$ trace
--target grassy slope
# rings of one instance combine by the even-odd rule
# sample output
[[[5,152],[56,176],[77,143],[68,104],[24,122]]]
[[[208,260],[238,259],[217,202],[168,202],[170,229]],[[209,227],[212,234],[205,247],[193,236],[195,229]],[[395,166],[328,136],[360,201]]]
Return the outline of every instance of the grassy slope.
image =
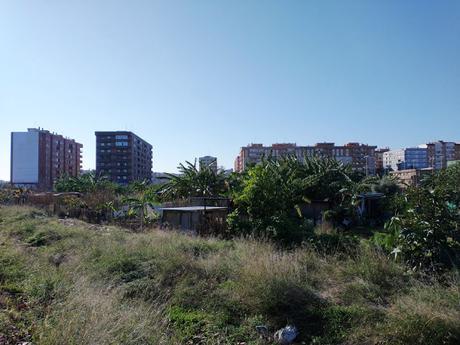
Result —
[[[404,269],[362,243],[353,255],[335,254],[322,255],[308,248],[287,252],[278,251],[269,244],[245,240],[229,242],[210,239],[201,239],[161,232],[135,234],[113,227],[100,227],[73,220],[62,221],[47,217],[37,210],[26,208],[4,207],[0,209],[0,343],[15,344],[20,340],[31,340],[35,344],[238,344],[262,344],[255,332],[255,325],[266,324],[273,330],[292,322],[300,328],[302,341],[318,344],[458,344],[460,340],[460,301],[459,280],[452,275],[445,284],[428,283],[407,274]],[[56,262],[63,258],[58,268]]]

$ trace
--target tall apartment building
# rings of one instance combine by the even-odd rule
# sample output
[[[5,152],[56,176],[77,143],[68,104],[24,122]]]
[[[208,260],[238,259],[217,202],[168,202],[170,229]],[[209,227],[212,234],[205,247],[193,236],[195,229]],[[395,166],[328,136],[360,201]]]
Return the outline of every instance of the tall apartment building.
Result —
[[[28,128],[27,132],[11,132],[11,182],[16,185],[25,186],[42,190],[52,190],[55,180],[63,175],[78,176],[81,170],[81,151],[83,146],[72,139],[66,138],[61,135],[53,133],[43,129]]]
[[[408,148],[386,151],[388,152],[383,153],[383,159],[384,169],[396,171],[410,169],[424,169],[428,167],[428,162],[427,149],[422,147],[415,147],[413,148]]]
[[[96,173],[108,176],[111,181],[121,184],[127,184],[132,181],[139,180],[146,180],[151,181],[152,175],[152,146],[148,143],[133,133],[128,131],[100,131],[95,132],[96,138]]]
[[[199,157],[199,166],[201,170],[204,167],[209,167],[215,174],[217,171],[217,158],[215,157],[209,156]]]
[[[439,141],[426,144],[428,158],[428,162],[429,166],[435,169],[441,169],[447,167],[449,161],[460,160],[460,143],[449,142]]]
[[[337,146],[333,143],[318,143],[313,146],[298,146],[294,143],[283,143],[281,144],[274,144],[270,146],[264,146],[261,144],[252,144],[241,148],[240,153],[235,159],[234,168],[236,172],[242,172],[249,164],[256,164],[262,161],[263,157],[267,158],[270,157],[275,159],[291,155],[301,159],[307,156],[309,157],[316,156],[333,158],[345,164],[351,165],[353,170],[362,172],[368,174],[375,174],[375,152],[376,146],[367,145],[356,143],[351,143],[341,146]]]

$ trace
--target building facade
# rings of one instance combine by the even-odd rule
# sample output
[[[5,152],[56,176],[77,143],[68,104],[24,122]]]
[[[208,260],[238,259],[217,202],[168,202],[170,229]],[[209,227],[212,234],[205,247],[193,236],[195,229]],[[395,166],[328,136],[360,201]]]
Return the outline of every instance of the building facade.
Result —
[[[383,155],[386,151],[387,152],[391,150],[388,148],[380,148],[375,150],[375,165],[376,173],[380,174],[384,172],[384,164]]]
[[[99,131],[95,132],[96,138],[96,173],[99,175],[105,175],[112,181],[121,184],[127,184],[136,180],[140,181],[144,180],[151,181],[152,175],[152,146],[148,143],[133,133],[128,131]]]
[[[241,172],[250,165],[260,163],[263,158],[269,158],[276,159],[288,156],[294,156],[301,160],[305,157],[324,157],[336,159],[344,164],[351,166],[354,171],[359,171],[368,174],[375,174],[375,152],[376,146],[372,146],[358,143],[349,143],[342,146],[337,146],[333,143],[318,143],[313,146],[298,146],[294,143],[282,143],[280,144],[274,144],[270,146],[263,146],[263,144],[251,144],[241,148],[239,155],[235,158],[234,169],[237,172]]]
[[[73,140],[40,128],[29,128],[27,132],[11,132],[11,182],[16,185],[25,186],[42,190],[52,190],[55,180],[64,175],[77,176],[81,173],[81,152],[83,145]]]
[[[383,153],[383,162],[385,170],[390,170],[395,171],[413,169],[424,169],[428,167],[428,162],[427,149],[420,147],[415,147],[413,148],[408,148],[393,150],[388,151]]]
[[[460,143],[438,141],[426,144],[428,158],[428,162],[429,166],[437,170],[445,168],[448,166],[448,162],[456,160],[460,160]]]
[[[205,168],[203,167],[208,167],[215,173],[216,173],[218,168],[217,163],[217,158],[215,157],[209,156],[199,157],[199,165],[200,169]]]
[[[394,177],[399,181],[399,185],[404,188],[408,186],[418,186],[423,178],[433,173],[434,168],[425,168],[423,169],[408,169],[390,172],[390,175]]]

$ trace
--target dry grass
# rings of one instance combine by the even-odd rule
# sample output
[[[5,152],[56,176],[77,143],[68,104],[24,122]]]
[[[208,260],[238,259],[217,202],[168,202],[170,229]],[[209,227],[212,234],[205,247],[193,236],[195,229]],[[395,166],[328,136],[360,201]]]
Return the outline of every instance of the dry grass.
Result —
[[[63,300],[49,306],[57,311],[49,314],[40,327],[40,335],[36,342],[43,344],[62,344],[62,339],[67,339],[68,344],[160,344],[163,336],[161,332],[164,317],[163,312],[165,306],[144,303],[140,301],[124,302],[122,294],[117,288],[108,290],[106,286],[99,286],[83,278],[74,283],[71,289]]]
[[[31,208],[2,207],[0,213],[0,343],[13,344],[23,340],[32,340],[34,344],[233,344],[241,342],[248,344],[264,344],[255,331],[255,325],[264,324],[273,330],[292,322],[301,330],[300,339],[312,344],[457,344],[460,340],[460,305],[459,280],[454,274],[442,283],[415,277],[365,242],[349,253],[330,253],[309,247],[288,251],[279,250],[274,245],[250,240],[225,241],[199,238],[159,231],[144,233],[131,233],[119,228],[96,226],[73,220],[60,221],[46,216]],[[65,259],[57,267],[51,258],[57,255]]]

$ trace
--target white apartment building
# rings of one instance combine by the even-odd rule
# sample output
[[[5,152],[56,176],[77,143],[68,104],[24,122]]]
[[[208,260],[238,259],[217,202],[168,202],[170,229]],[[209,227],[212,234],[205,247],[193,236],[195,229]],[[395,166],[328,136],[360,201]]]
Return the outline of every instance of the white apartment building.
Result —
[[[416,147],[414,148],[408,148],[393,150],[388,151],[383,153],[383,168],[395,171],[410,169],[423,169],[428,167],[428,162],[427,149],[420,147]]]

